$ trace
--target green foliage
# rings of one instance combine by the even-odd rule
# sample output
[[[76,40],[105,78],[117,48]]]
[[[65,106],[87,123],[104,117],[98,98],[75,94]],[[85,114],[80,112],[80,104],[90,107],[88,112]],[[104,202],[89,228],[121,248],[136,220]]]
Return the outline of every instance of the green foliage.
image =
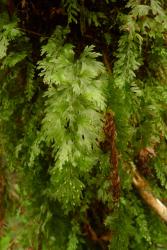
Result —
[[[0,242],[1,249],[29,249],[56,250],[111,249],[115,250],[138,249],[166,249],[167,243],[166,236],[167,230],[166,226],[149,207],[144,204],[132,186],[132,165],[136,164],[136,157],[142,148],[151,147],[157,155],[145,162],[146,169],[150,171],[150,175],[145,176],[156,196],[163,200],[166,199],[167,164],[166,155],[167,145],[166,141],[167,137],[167,50],[166,46],[167,18],[167,7],[164,1],[153,0],[149,1],[97,1],[76,1],[62,0],[60,8],[54,6],[46,12],[30,2],[28,6],[33,11],[25,10],[23,2],[16,6],[16,16],[9,17],[4,2],[2,6],[0,24],[0,134],[0,160],[3,154],[5,167],[7,183],[5,200],[6,214],[4,229]],[[113,167],[109,161],[109,153],[104,152],[99,148],[105,138],[103,131],[103,123],[105,114],[108,110],[113,112],[116,126],[116,144],[118,152],[121,189],[118,206],[116,208],[110,191],[112,187],[111,178]],[[41,24],[44,19],[47,27],[52,20],[54,29],[50,34]],[[66,18],[66,23],[59,21],[59,25],[54,25],[54,14],[56,19]],[[111,239],[103,240],[109,230],[112,234]],[[42,16],[52,13],[48,18]],[[38,20],[35,24],[34,17]]]
[[[67,9],[68,15],[68,22],[69,24],[73,22],[77,23],[77,19],[78,13],[80,9],[79,8],[79,4],[77,0],[71,0],[73,1],[67,0],[62,0],[62,5]]]
[[[48,191],[48,195],[52,195],[52,198],[57,199],[63,203],[65,207],[76,205],[80,203],[80,199],[84,185],[78,178],[90,170],[98,160],[99,151],[96,138],[100,138],[102,124],[101,122],[102,116],[101,112],[105,110],[105,96],[103,92],[107,79],[104,67],[102,63],[95,60],[99,54],[94,52],[92,47],[86,47],[80,57],[80,59],[75,60],[74,55],[74,51],[71,44],[66,44],[62,46],[63,42],[62,37],[63,31],[58,28],[46,45],[42,49],[42,55],[46,53],[46,58],[39,62],[38,69],[41,70],[40,76],[44,76],[44,83],[48,85],[48,89],[45,93],[45,116],[42,122],[41,130],[37,138],[32,146],[32,151],[29,165],[33,166],[34,161],[41,152],[43,143],[52,148],[55,165],[50,166],[51,181],[52,189]]]

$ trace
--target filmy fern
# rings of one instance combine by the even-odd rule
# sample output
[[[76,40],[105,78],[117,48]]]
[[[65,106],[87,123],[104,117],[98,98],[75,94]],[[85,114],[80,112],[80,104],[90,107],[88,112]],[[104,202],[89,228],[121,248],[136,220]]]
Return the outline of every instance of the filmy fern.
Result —
[[[48,85],[48,89],[45,94],[45,116],[42,122],[42,126],[41,131],[32,149],[32,160],[35,156],[35,152],[39,153],[38,148],[42,142],[46,142],[47,146],[52,148],[55,164],[50,166],[51,182],[54,187],[55,193],[52,189],[52,196],[65,203],[78,204],[80,200],[82,190],[85,186],[80,180],[79,176],[82,176],[85,172],[90,171],[93,165],[97,163],[99,154],[98,141],[100,138],[102,122],[102,112],[106,108],[104,89],[107,83],[107,76],[103,64],[95,59],[101,55],[93,51],[93,46],[85,48],[79,59],[75,59],[74,50],[72,44],[66,44],[62,46],[63,42],[62,37],[63,30],[57,29],[49,41],[47,45],[43,46],[42,50],[42,54],[47,56],[39,64],[39,69],[41,69],[41,76],[44,76],[44,82]]]

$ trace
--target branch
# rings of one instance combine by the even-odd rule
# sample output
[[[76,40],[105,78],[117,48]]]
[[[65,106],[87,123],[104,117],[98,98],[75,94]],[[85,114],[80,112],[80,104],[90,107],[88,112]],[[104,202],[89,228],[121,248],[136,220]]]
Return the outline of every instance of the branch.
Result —
[[[106,119],[107,117],[104,127],[104,132],[107,140],[102,144],[107,145],[107,150],[111,148],[110,162],[113,167],[112,172],[111,178],[112,182],[112,186],[114,187],[113,198],[117,201],[118,201],[120,193],[120,184],[118,172],[118,154],[117,149],[115,143],[115,133],[116,129],[112,114],[112,113],[107,112],[109,113],[106,113]],[[167,223],[167,207],[158,199],[152,194],[152,191],[149,185],[144,179],[138,172],[134,165],[133,176],[133,180],[132,178],[133,185],[134,185],[145,202]],[[147,160],[148,154],[155,156],[155,153],[153,148],[146,148],[140,152],[140,159],[145,162]]]
[[[143,177],[141,177],[139,173],[135,170],[133,178],[133,185],[134,185],[145,202],[146,203],[158,214],[161,218],[162,219],[167,223],[167,208],[160,200],[155,197],[154,196],[151,191],[149,184],[145,181]]]

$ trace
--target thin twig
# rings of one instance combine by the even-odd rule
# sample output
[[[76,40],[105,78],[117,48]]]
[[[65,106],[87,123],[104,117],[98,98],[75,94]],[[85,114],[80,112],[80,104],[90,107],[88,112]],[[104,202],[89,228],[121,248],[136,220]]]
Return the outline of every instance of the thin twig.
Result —
[[[24,28],[19,28],[21,31],[29,33],[37,36],[47,38],[51,38],[49,37],[37,32]]]

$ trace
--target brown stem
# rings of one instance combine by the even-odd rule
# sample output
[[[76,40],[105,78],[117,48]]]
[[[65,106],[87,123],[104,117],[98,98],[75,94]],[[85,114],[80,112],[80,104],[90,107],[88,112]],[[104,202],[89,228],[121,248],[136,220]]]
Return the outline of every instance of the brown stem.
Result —
[[[118,153],[116,145],[116,127],[113,114],[111,112],[107,112],[106,114],[106,118],[104,126],[104,131],[106,139],[106,142],[104,142],[108,145],[108,149],[110,152],[110,162],[111,168],[110,177],[112,184],[112,192],[113,200],[115,205],[119,203],[120,193],[120,182],[118,164]]]
[[[109,53],[107,48],[106,47],[103,51],[103,61],[106,67],[108,72],[111,74],[112,73],[112,69],[109,57]]]

